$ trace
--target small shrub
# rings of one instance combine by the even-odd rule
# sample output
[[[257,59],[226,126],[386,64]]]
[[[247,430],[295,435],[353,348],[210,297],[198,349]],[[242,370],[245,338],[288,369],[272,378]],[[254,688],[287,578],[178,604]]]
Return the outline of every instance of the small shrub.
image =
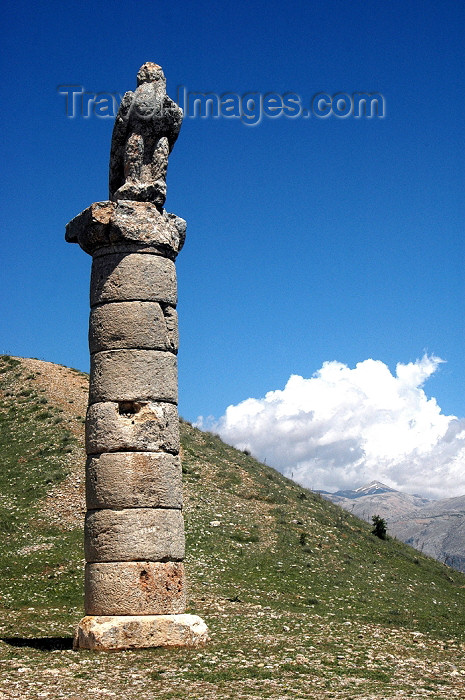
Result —
[[[306,602],[307,605],[313,605],[311,606],[317,605],[319,604],[319,600],[316,598],[308,598]]]
[[[40,420],[45,420],[50,418],[54,416],[53,415],[50,411],[46,410],[48,411],[43,411],[37,415],[37,418]]]
[[[260,541],[258,535],[250,533],[246,533],[238,531],[230,535],[230,538],[234,541],[241,543],[251,543]]]

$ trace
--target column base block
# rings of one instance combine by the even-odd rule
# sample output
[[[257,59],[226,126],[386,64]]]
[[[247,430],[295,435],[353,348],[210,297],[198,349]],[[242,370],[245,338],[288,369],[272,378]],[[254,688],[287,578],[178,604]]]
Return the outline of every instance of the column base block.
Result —
[[[103,651],[159,647],[180,646],[193,647],[205,644],[208,640],[208,628],[204,622],[199,616],[187,614],[165,615],[85,616],[78,624],[74,638],[73,646],[74,650],[85,649]]]

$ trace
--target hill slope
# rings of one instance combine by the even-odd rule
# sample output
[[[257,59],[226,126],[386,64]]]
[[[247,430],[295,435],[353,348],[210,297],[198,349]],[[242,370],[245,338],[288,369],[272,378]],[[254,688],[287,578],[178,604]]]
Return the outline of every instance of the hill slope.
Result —
[[[389,533],[428,555],[465,573],[465,496],[444,499],[433,501],[398,491],[378,482],[374,482],[358,489],[323,494],[326,498],[361,518],[371,522],[371,516],[376,514],[386,519]]]
[[[246,455],[222,443],[219,438],[181,422],[187,546],[187,573],[190,584],[189,611],[200,614],[209,624],[212,640],[205,648],[194,650],[147,650],[114,654],[72,653],[69,636],[82,614],[83,420],[88,379],[79,372],[40,361],[2,357],[0,364],[2,407],[0,414],[2,455],[0,517],[1,632],[0,661],[7,674],[0,682],[0,698],[84,698],[117,696],[171,698],[328,698],[463,697],[465,686],[464,642],[465,636],[464,576],[394,540],[383,542],[372,536],[368,525]]]

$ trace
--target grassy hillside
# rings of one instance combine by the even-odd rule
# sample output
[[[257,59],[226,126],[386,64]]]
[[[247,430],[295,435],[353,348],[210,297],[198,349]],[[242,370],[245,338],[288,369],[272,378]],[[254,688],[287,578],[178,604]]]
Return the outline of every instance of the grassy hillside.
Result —
[[[187,547],[187,571],[190,588],[188,611],[201,615],[210,627],[211,642],[200,650],[146,650],[108,654],[70,651],[70,636],[82,614],[83,425],[88,379],[79,372],[40,361],[4,357],[0,358],[0,415],[2,467],[0,473],[0,669],[0,698],[64,698],[125,697],[188,698],[395,698],[406,697],[455,698],[465,697],[465,576],[394,540],[382,541],[371,535],[369,525],[224,443],[213,434],[203,433],[181,420]]]

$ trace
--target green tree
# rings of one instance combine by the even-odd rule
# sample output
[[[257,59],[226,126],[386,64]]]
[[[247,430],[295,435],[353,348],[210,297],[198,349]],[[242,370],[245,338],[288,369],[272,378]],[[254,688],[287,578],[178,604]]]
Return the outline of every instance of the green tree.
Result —
[[[372,534],[376,535],[379,538],[384,540],[387,539],[387,530],[386,521],[378,515],[374,515],[376,516],[372,516],[373,525]]]

